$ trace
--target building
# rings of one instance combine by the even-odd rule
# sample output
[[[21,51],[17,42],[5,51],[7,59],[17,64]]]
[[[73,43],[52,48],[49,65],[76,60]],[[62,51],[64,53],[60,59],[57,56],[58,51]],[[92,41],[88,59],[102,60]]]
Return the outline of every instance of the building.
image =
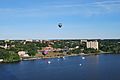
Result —
[[[50,47],[46,47],[42,48],[42,50],[53,51],[54,50],[53,47],[49,46]]]
[[[33,42],[33,40],[32,39],[28,39],[28,40],[25,41],[27,42]]]
[[[0,58],[0,62],[3,62],[5,60],[1,59]]]
[[[8,47],[7,42],[4,47],[6,50]]]
[[[7,45],[7,43],[3,46],[4,45],[0,45],[0,47],[6,49],[10,47],[10,46]]]
[[[20,57],[29,57],[29,55],[25,53],[27,52],[23,51],[19,51],[18,54]]]
[[[81,40],[81,44],[83,42],[87,42],[87,40]]]
[[[98,50],[99,49],[98,45],[98,41],[97,40],[95,41],[88,41],[86,45],[87,45],[87,48],[93,48]]]

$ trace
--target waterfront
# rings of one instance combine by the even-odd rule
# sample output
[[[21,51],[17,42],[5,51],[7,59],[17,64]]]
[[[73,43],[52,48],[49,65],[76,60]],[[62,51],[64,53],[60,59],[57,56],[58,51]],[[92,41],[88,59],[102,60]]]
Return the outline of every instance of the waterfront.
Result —
[[[120,75],[119,77],[120,71],[119,72],[120,64],[120,55],[118,54],[100,54],[102,55],[97,55],[85,56],[84,60],[82,56],[81,56],[68,57],[62,58],[44,59],[31,61],[22,61],[18,63],[8,63],[0,64],[0,80],[120,80]],[[52,62],[49,65],[48,61]]]

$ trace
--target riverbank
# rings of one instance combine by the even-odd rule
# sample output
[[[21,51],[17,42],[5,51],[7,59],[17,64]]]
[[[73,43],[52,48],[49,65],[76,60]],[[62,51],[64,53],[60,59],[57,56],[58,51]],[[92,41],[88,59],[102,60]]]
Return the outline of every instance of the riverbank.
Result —
[[[93,54],[86,54],[82,53],[78,54],[72,54],[68,55],[70,54],[67,54],[63,53],[65,54],[61,53],[52,53],[54,52],[47,54],[48,55],[37,54],[36,56],[32,57],[25,57],[21,59],[24,61],[25,61],[29,60],[27,61],[32,60],[44,59],[55,58],[62,58],[72,56],[83,56],[96,55],[96,54],[91,53]],[[98,54],[97,53],[97,55],[98,55]]]
[[[62,53],[54,52],[50,52],[50,53],[46,55],[40,54],[36,54],[35,56],[29,57],[21,57],[20,60],[9,61],[5,60],[1,61],[0,63],[11,63],[23,61],[36,60],[42,59],[55,58],[62,58],[70,56],[85,56],[94,55],[92,54],[86,54],[82,53],[78,54],[70,54]]]
[[[45,55],[39,54],[34,55],[36,56],[30,57],[23,57],[18,61],[14,60],[16,61],[1,61],[0,63],[12,63],[16,62],[25,61],[36,60],[43,59],[56,58],[62,58],[72,56],[87,56],[94,55],[107,54],[114,54],[112,53],[107,52],[99,53],[91,53],[87,54],[83,53],[77,54],[69,54],[63,53],[53,52],[48,53],[50,54]]]
[[[23,60],[27,61],[25,60],[34,60],[43,59],[56,58],[62,58],[72,56],[89,56],[94,55],[107,54],[115,54],[113,53],[108,52],[96,53],[91,53],[87,54],[83,53],[77,54],[72,54],[68,55],[70,54],[67,54],[63,53],[65,54],[61,53],[52,52],[46,55],[38,54],[36,56],[32,57],[26,57],[25,59],[25,57],[21,60],[25,61]]]
[[[82,53],[78,54],[69,54],[71,55],[65,54],[63,56],[63,54],[64,53],[60,53],[58,54],[62,54],[62,55],[60,55],[58,56],[59,55],[53,56],[49,55],[51,54],[40,57],[30,57],[24,58],[20,61],[24,61],[35,60],[44,59],[57,58],[61,58],[73,56],[90,56],[104,54],[117,54],[115,53],[111,53],[105,52],[107,53],[95,53],[83,54],[84,53],[80,54]]]

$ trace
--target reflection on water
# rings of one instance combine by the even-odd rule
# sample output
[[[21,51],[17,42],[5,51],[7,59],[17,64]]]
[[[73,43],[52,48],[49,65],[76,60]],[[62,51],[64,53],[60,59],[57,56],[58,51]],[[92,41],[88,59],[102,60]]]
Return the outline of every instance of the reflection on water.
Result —
[[[0,80],[120,80],[120,75],[119,77],[120,71],[118,70],[120,67],[120,55],[112,55],[108,54],[108,55],[85,56],[84,59],[82,56],[70,57],[58,58],[50,59],[46,59],[31,61],[23,61],[19,63],[9,64],[0,64]],[[48,63],[49,62],[51,63]]]

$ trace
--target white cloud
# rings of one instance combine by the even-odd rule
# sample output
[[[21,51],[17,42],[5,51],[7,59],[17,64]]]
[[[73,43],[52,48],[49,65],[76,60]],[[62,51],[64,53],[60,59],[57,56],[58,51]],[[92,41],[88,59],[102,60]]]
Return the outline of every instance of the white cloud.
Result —
[[[9,15],[16,16],[14,15],[19,16],[48,16],[63,15],[86,15],[84,16],[88,15],[86,16],[98,15],[111,13],[116,12],[120,12],[120,1],[102,1],[100,2],[89,3],[83,4],[66,4],[62,5],[64,4],[60,5],[61,4],[57,5],[41,6],[37,8],[31,8],[33,9],[29,8],[0,8],[0,15],[6,15],[11,16]]]

